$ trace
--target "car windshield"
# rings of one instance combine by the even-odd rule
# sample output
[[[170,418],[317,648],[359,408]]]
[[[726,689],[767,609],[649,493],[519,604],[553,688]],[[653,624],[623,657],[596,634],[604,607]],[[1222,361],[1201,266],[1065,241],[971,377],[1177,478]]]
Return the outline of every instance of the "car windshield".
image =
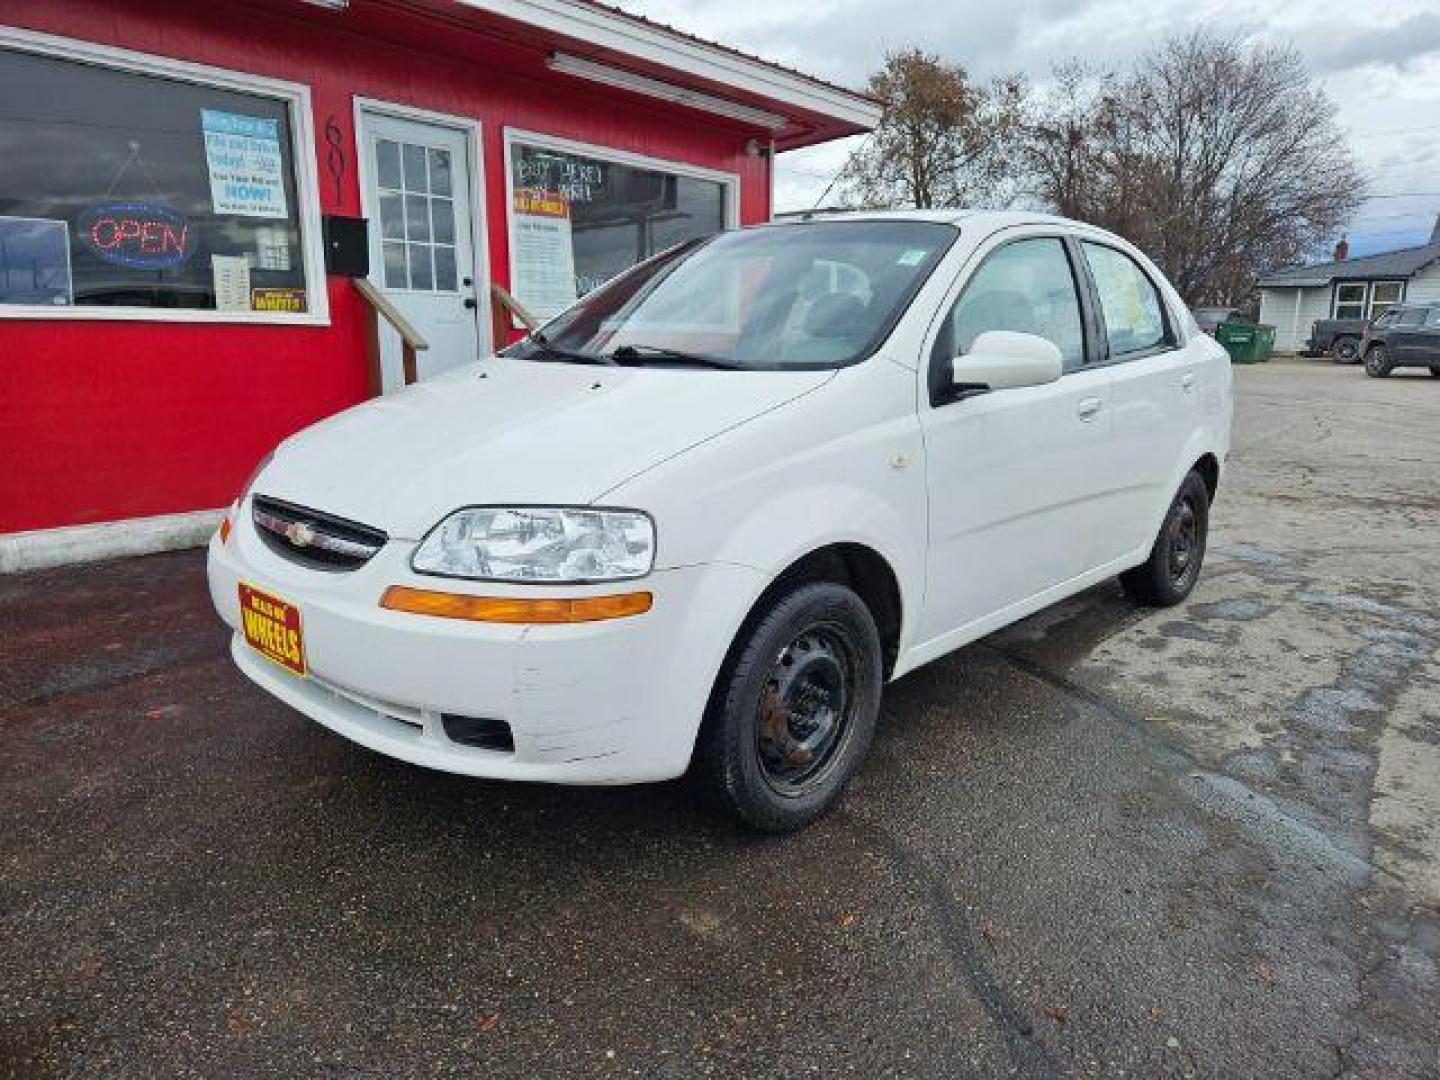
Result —
[[[723,234],[667,251],[609,282],[503,355],[532,359],[636,365],[688,365],[755,370],[831,369],[862,361],[878,347],[959,232],[955,227],[940,223],[888,220],[810,222],[757,227]]]

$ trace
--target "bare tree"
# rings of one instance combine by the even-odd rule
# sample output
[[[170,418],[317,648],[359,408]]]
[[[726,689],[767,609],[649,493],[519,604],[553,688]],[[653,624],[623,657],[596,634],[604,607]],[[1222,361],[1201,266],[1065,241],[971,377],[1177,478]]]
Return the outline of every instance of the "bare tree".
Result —
[[[1260,272],[1294,261],[1322,245],[1357,208],[1364,194],[1364,180],[1335,121],[1335,107],[1323,91],[1313,86],[1299,54],[1290,48],[1248,46],[1201,32],[1167,41],[1125,77],[1095,73],[1073,65],[1057,70],[1053,89],[1035,104],[1027,121],[1024,159],[1031,193],[1059,211],[1110,228],[1150,252],[1189,303],[1240,301]]]
[[[937,56],[913,48],[888,54],[883,67],[869,78],[869,90],[885,107],[880,125],[848,162],[839,179],[847,201],[869,207],[911,207],[922,209],[959,206],[995,197],[1007,181],[1002,149],[1019,129],[1024,88],[1019,78],[1001,79],[986,87],[973,84],[962,66],[943,63]]]

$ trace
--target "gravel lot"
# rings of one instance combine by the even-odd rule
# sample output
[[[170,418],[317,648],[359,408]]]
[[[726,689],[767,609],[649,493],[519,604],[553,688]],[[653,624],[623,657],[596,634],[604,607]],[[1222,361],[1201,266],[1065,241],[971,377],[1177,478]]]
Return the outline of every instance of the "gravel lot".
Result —
[[[697,810],[680,784],[598,792],[479,783],[397,764],[334,737],[255,690],[232,669],[196,552],[0,579],[0,1075],[391,1076],[409,1075],[884,1076],[1001,1075],[1438,1076],[1440,1066],[1440,381],[1420,372],[1380,381],[1321,363],[1238,368],[1238,433],[1200,588],[1182,609],[1138,612],[1106,585],[937,663],[890,687],[883,732],[841,811],[799,837],[757,839]]]

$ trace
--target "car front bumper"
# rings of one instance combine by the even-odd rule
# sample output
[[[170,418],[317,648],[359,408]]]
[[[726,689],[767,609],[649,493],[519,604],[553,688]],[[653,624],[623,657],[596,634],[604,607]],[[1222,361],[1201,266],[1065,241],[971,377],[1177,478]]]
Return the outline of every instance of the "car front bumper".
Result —
[[[563,589],[559,595],[585,596],[644,590],[655,596],[650,612],[625,618],[569,625],[513,625],[470,622],[382,609],[379,600],[388,585],[480,595],[555,597],[560,587],[507,586],[417,575],[408,568],[413,543],[393,540],[361,568],[343,574],[300,567],[268,549],[250,526],[246,505],[227,540],[211,539],[207,570],[213,603],[234,634],[231,652],[242,673],[279,699],[332,730],[366,747],[418,765],[472,776],[582,784],[620,784],[668,779],[685,772],[713,681],[734,634],[764,583],[758,571],[731,564],[712,564],[657,571],[638,581]],[[300,610],[308,674],[297,676],[251,649],[240,632],[239,586],[242,582],[282,599]],[[514,750],[483,749],[452,741],[443,727],[444,713],[503,721],[513,734]]]

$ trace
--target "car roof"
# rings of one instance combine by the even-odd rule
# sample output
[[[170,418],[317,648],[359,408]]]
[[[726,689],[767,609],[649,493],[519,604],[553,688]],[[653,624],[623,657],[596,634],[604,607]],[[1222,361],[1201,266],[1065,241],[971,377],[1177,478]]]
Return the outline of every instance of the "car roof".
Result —
[[[968,226],[987,232],[1003,228],[1024,225],[1050,224],[1102,233],[1106,231],[1084,222],[1045,213],[1009,210],[967,209],[949,209],[945,210],[825,210],[786,216],[775,223],[785,225],[837,221],[904,221],[941,223]]]

